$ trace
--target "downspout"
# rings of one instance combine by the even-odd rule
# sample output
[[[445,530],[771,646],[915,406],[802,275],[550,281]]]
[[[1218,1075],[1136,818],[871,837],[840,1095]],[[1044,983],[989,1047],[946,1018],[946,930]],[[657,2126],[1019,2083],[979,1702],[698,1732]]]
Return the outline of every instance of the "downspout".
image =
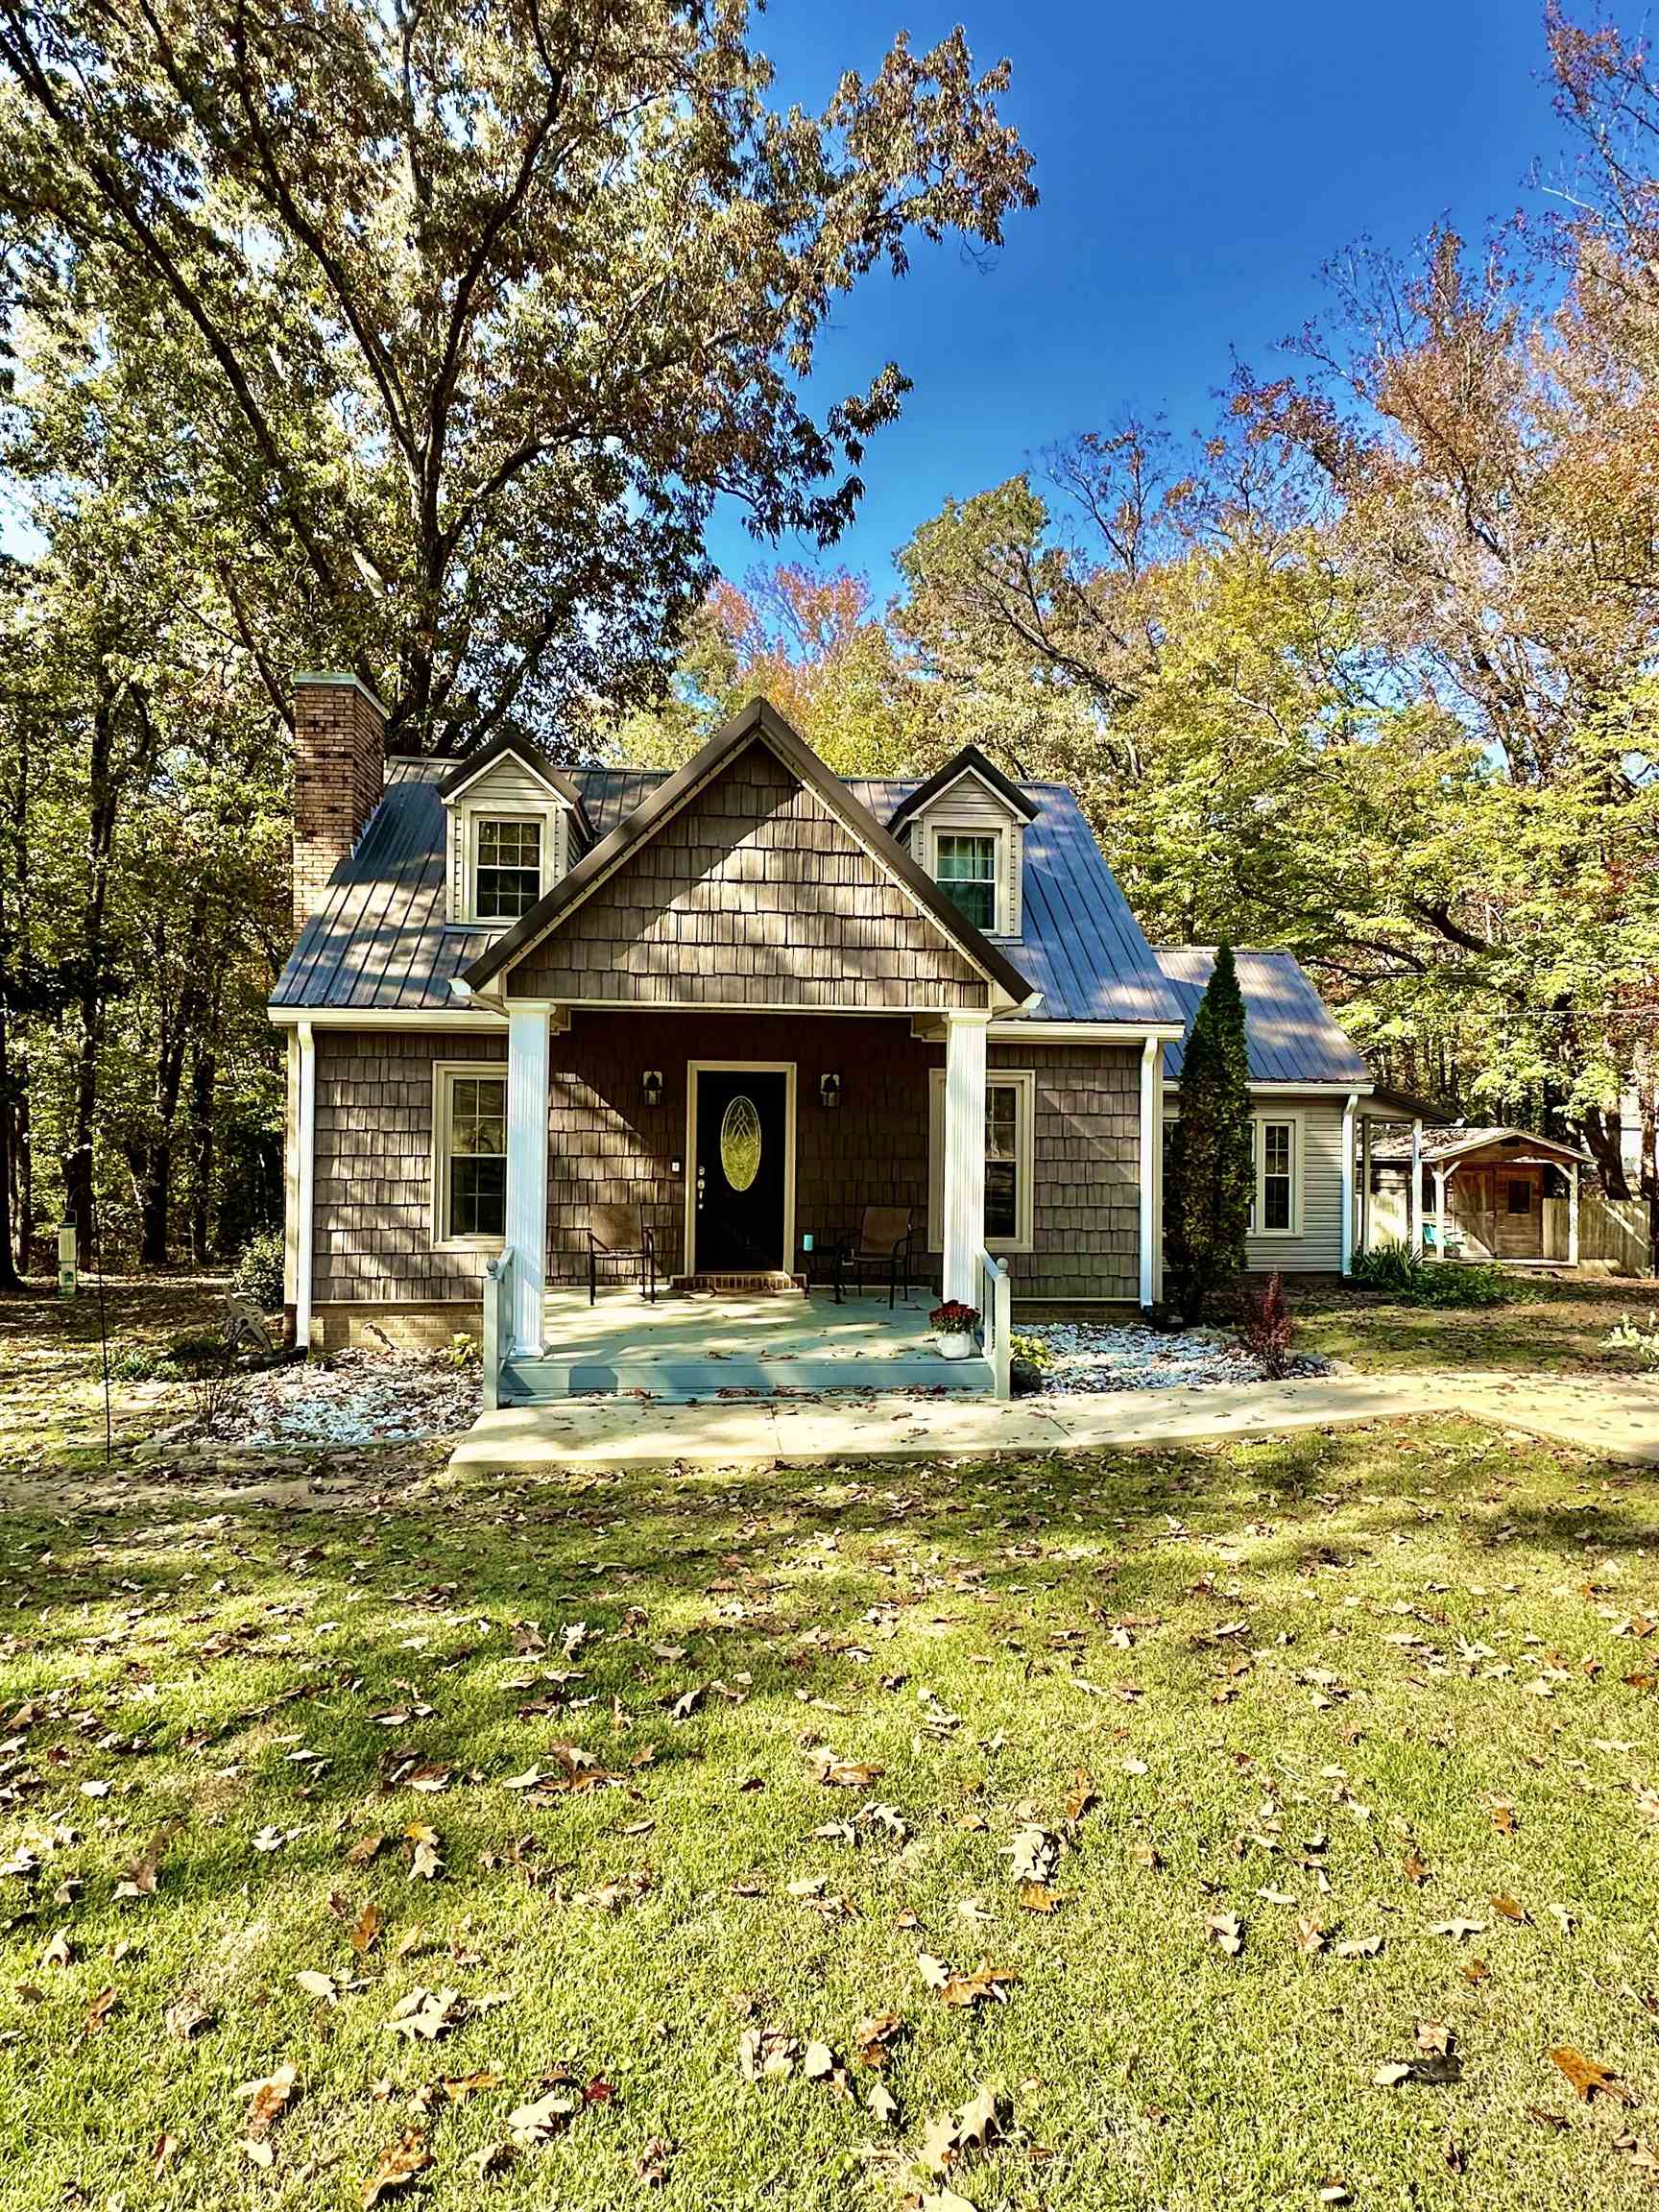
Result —
[[[314,1030],[311,1022],[303,1020],[297,1024],[300,1056],[298,1114],[296,1293],[295,1343],[298,1349],[308,1350],[311,1342],[314,1240],[314,1154],[316,1061]]]
[[[1161,1038],[1149,1037],[1144,1041],[1141,1070],[1140,1101],[1139,1220],[1140,1235],[1139,1303],[1143,1310],[1152,1308],[1156,1298],[1156,1268],[1158,1235],[1157,1179],[1162,1135],[1159,1094],[1163,1046]]]
[[[1344,1279],[1352,1275],[1355,1231],[1355,1129],[1358,1093],[1350,1093],[1345,1101],[1343,1112],[1341,1166],[1342,1214],[1341,1219],[1340,1274]]]

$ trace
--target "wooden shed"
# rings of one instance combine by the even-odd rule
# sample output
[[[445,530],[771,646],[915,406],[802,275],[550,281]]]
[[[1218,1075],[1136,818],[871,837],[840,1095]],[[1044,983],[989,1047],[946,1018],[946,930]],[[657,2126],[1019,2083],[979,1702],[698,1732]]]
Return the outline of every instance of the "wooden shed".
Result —
[[[1421,1146],[1420,1187],[1413,1192],[1410,1155],[1379,1150],[1372,1172],[1380,1197],[1399,1187],[1409,1210],[1411,1239],[1436,1258],[1579,1265],[1578,1208],[1580,1172],[1592,1156],[1575,1145],[1511,1127],[1483,1126],[1448,1129],[1430,1138]]]

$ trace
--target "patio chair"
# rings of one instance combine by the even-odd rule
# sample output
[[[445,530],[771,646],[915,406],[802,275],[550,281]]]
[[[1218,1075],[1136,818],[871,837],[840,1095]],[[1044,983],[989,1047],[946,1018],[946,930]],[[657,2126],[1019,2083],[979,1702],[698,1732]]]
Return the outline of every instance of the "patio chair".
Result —
[[[836,1267],[836,1294],[839,1301],[844,1282],[850,1278],[861,1293],[866,1274],[886,1278],[890,1310],[894,1308],[901,1281],[908,1304],[914,1266],[916,1231],[913,1208],[875,1205],[864,1208],[857,1234],[841,1239]]]
[[[639,1288],[653,1304],[656,1297],[657,1264],[654,1233],[643,1221],[638,1204],[623,1203],[596,1206],[590,1210],[588,1230],[588,1275],[590,1306],[596,1302],[598,1265],[601,1259],[638,1262]]]

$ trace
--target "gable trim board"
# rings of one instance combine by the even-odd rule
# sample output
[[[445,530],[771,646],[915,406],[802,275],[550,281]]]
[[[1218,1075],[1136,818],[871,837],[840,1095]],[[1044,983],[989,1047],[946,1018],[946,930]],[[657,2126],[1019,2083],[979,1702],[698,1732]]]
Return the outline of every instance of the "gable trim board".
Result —
[[[994,764],[978,747],[970,745],[909,793],[895,808],[886,827],[895,836],[915,815],[924,812],[965,776],[974,776],[1005,805],[1025,821],[1035,820],[1038,810],[1034,802]]]
[[[904,893],[942,940],[981,975],[995,999],[1013,1006],[1031,1004],[1035,995],[1024,977],[1000,950],[954,910],[924,872],[764,701],[755,701],[729,724],[689,762],[662,784],[579,861],[569,874],[494,944],[464,970],[462,978],[474,997],[521,963],[753,743],[762,743],[798,783],[813,792],[876,866]]]

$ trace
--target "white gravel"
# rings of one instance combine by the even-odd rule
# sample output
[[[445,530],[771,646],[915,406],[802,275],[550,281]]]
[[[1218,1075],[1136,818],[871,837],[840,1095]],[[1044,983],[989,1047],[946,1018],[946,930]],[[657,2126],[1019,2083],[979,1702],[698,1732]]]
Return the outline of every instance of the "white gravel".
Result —
[[[477,1364],[459,1369],[446,1359],[424,1354],[351,1351],[332,1355],[325,1363],[302,1361],[254,1374],[241,1383],[236,1404],[219,1431],[225,1442],[262,1448],[312,1445],[351,1446],[380,1442],[407,1442],[452,1434],[469,1428],[481,1406]]]
[[[1039,1339],[1053,1357],[1053,1364],[1043,1369],[1043,1390],[1047,1393],[1103,1392],[1250,1382],[1267,1380],[1264,1368],[1237,1338],[1218,1329],[1197,1328],[1166,1334],[1143,1327],[1087,1323],[1034,1324],[1016,1331],[1019,1336]],[[1291,1373],[1301,1377],[1327,1372],[1326,1361],[1308,1356],[1293,1360]]]

